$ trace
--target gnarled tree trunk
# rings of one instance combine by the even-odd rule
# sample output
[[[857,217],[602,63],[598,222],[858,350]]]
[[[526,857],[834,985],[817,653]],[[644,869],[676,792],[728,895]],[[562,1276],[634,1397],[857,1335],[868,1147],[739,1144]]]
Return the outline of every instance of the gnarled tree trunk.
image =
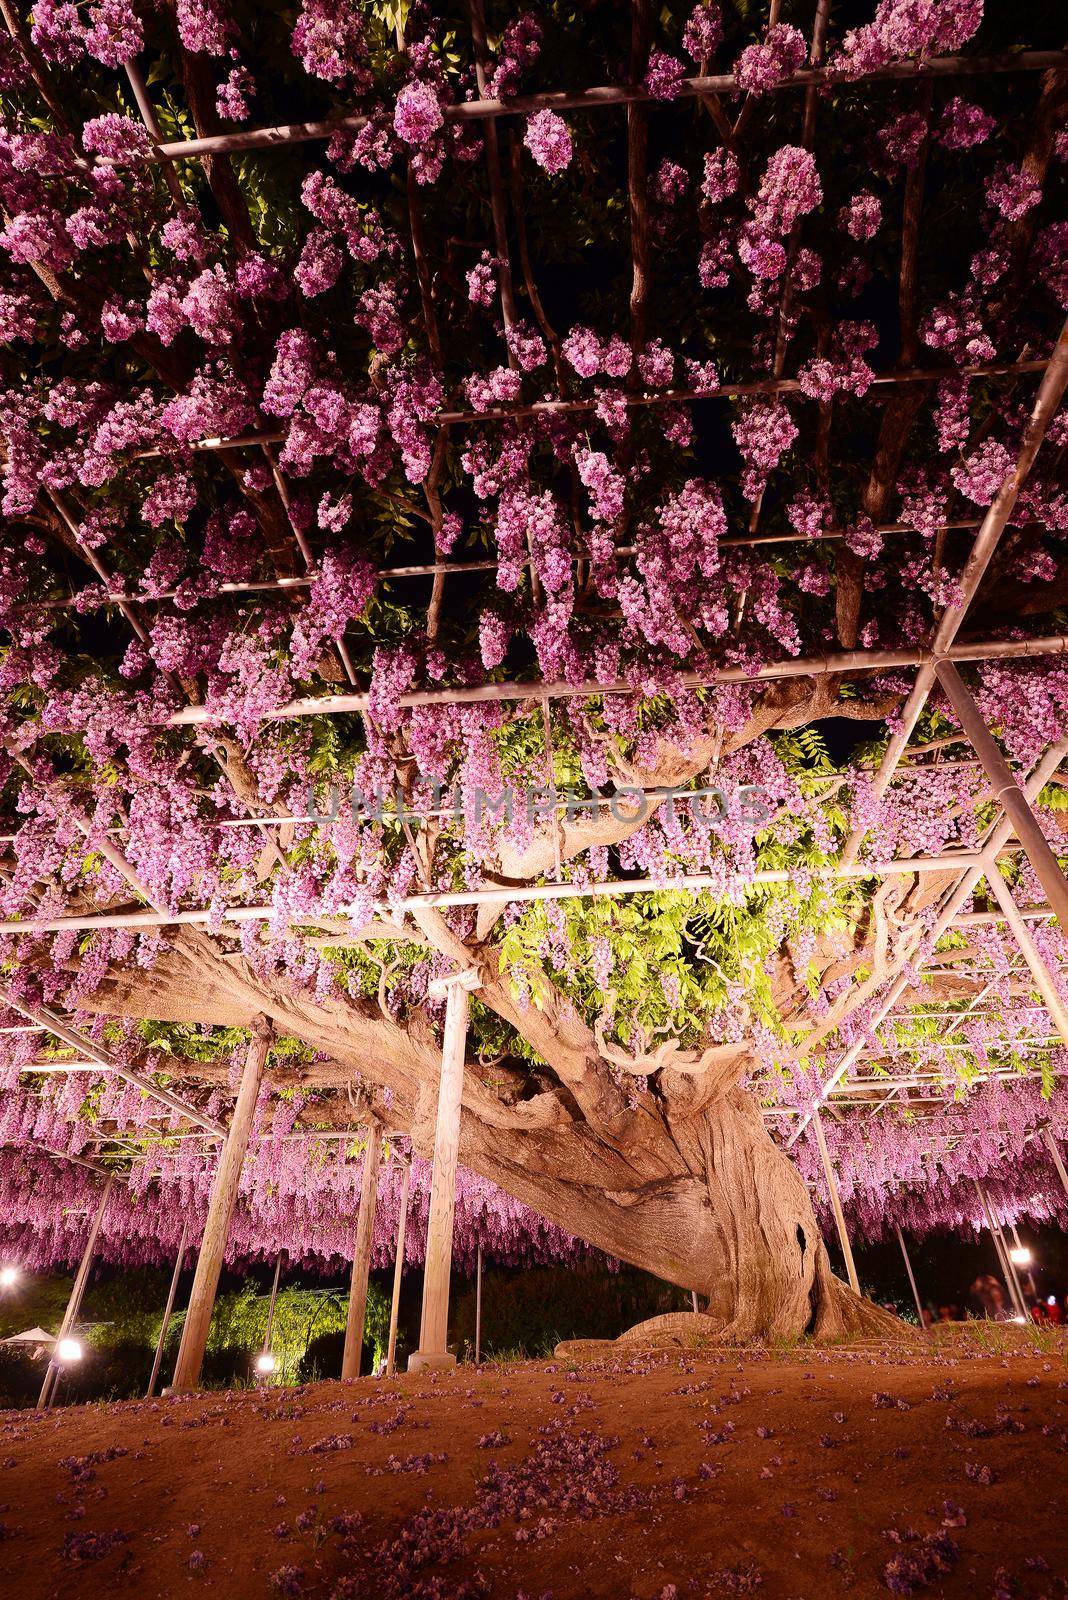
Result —
[[[703,1296],[726,1341],[797,1337],[807,1332],[822,1340],[903,1332],[899,1321],[856,1294],[833,1275],[808,1192],[794,1164],[769,1135],[755,1099],[737,1086],[686,1120],[662,1122],[660,1142],[647,1141],[638,1160],[633,1151],[611,1151],[613,1157],[636,1167],[630,1179],[605,1188],[584,1144],[571,1137],[556,1162],[534,1165],[518,1139],[514,1153],[496,1136],[485,1145],[472,1125],[461,1149],[465,1162],[571,1233],[663,1279]]]
[[[833,1276],[807,1191],[797,1169],[766,1131],[756,1100],[738,1085],[744,1051],[720,1066],[711,1085],[665,1068],[655,1092],[644,1090],[628,1100],[615,1082],[610,1063],[587,1051],[593,1037],[573,1012],[548,1007],[525,1025],[549,1054],[562,1082],[529,1094],[529,1080],[496,1067],[491,1087],[473,1062],[465,1073],[460,1160],[566,1230],[619,1258],[706,1298],[727,1339],[792,1338],[808,1332],[821,1339],[902,1331],[897,1320],[859,1297]],[[199,938],[162,959],[151,973],[116,972],[89,1003],[103,1012],[179,1021],[243,1023],[265,1011],[280,1033],[296,1036],[330,1059],[297,1069],[297,1076],[317,1090],[370,1079],[391,1091],[388,1123],[409,1134],[422,1154],[432,1151],[439,1049],[429,1025],[418,1016],[402,1028],[369,1003],[317,1003],[308,996],[261,983],[238,957],[224,957]],[[505,1013],[513,1009],[506,993],[487,977],[480,996]],[[183,1077],[212,1079],[212,1068],[191,1061],[180,1066]],[[335,1116],[346,1126],[356,1119],[345,1095],[337,1095]],[[317,1103],[316,1114],[329,1112],[330,1100]]]

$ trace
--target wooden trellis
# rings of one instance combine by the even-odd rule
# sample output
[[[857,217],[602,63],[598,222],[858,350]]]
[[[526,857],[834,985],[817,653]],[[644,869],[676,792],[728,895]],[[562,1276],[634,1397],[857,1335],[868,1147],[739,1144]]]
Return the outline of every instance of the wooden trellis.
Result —
[[[948,608],[924,646],[906,650],[847,650],[769,663],[757,671],[725,666],[711,675],[682,674],[686,687],[915,668],[914,686],[874,782],[879,794],[892,783],[943,663],[1057,656],[1068,650],[1068,636],[958,644],[960,631],[1068,384],[1068,326],[1048,356],[986,362],[967,368],[905,366],[875,376],[874,385],[894,393],[908,385],[952,377],[1041,378],[1015,467],[982,520],[947,523],[947,528],[974,534],[958,603]],[[644,211],[644,127],[653,101],[634,70],[631,83],[524,95],[504,102],[486,97],[486,45],[480,5],[470,8],[480,97],[445,107],[445,121],[484,125],[493,249],[505,264],[499,286],[504,327],[516,320],[498,143],[498,124],[539,110],[592,112],[615,107],[627,113],[633,287],[631,294],[632,331],[639,345],[646,314],[647,221]],[[184,199],[175,163],[238,154],[260,154],[357,130],[367,119],[355,116],[165,141],[141,70],[131,64],[126,73],[156,161],[175,201]],[[850,837],[832,874],[851,878],[953,870],[959,876],[938,910],[940,928],[966,926],[972,889],[986,871],[996,889],[998,853],[1009,846],[1010,827],[1003,817],[992,825],[979,851],[856,865],[861,835]],[[287,438],[286,430],[264,429],[229,438],[201,438],[189,447],[198,453],[250,451],[267,465],[305,574],[219,587],[222,594],[303,593],[316,578],[315,556],[290,511],[289,491],[273,450]],[[1068,68],[1068,52],[1026,51],[985,57],[947,56],[882,67],[849,79],[849,88],[869,82],[1044,72]],[[155,906],[116,846],[112,862],[150,909],[0,921],[0,933],[204,925],[208,911]],[[399,698],[403,706],[500,702],[545,706],[550,698],[635,693],[632,683],[587,681],[578,685],[510,681],[465,689],[415,690]],[[560,899],[579,894],[620,895],[665,887],[656,879],[588,885],[551,884],[407,896],[381,903],[382,916],[419,908]],[[713,391],[679,388],[627,393],[626,405],[636,407],[798,393],[800,382],[785,375],[787,290],[780,305],[774,370],[771,377],[724,383]],[[558,395],[526,405],[443,409],[432,419],[440,442],[451,427],[479,427],[516,419],[590,411],[595,401]],[[776,92],[804,90],[802,142],[811,145],[819,91],[842,81],[822,63],[828,5],[819,0],[808,65],[777,86]],[[146,640],[141,597],[126,593],[80,536],[77,514],[53,495],[54,510],[136,639]],[[366,711],[367,699],[343,639],[335,647],[350,692],[305,697],[278,708],[277,718]],[[380,569],[379,579],[432,578],[431,617],[440,611],[444,579],[455,574],[496,571],[497,561],[435,561]],[[417,271],[429,347],[437,343],[418,204],[409,185],[410,247]],[[679,95],[708,105],[743,94],[733,74],[684,78]],[[225,1131],[190,1105],[124,1068],[126,1076],[212,1138]],[[846,1050],[814,1107],[876,1087],[848,1076],[856,1057]],[[759,531],[759,501],[747,535],[723,540],[724,548],[806,541]],[[1032,979],[1043,989],[1021,911],[1001,907],[1022,947]],[[198,727],[213,721],[209,709],[188,702],[167,720],[172,727]],[[282,871],[289,865],[270,828],[283,819],[266,815],[237,819],[260,828]],[[927,1091],[928,1077],[917,1073],[879,1082],[888,1103],[902,1089]],[[1064,745],[1040,762],[1028,790],[1032,798],[1063,762]],[[427,510],[415,508],[436,535],[442,519],[436,482],[423,484]],[[38,1024],[78,1049],[86,1046],[64,1019],[32,1014]],[[907,985],[894,969],[886,978],[883,1017],[892,1018]],[[269,905],[227,909],[224,926],[269,918]],[[709,875],[687,874],[669,885],[696,893],[719,882]],[[641,0],[633,7],[637,56],[648,27],[648,6]],[[344,924],[317,918],[331,946],[345,944]],[[1043,1003],[1067,1045],[1068,1022],[1045,991]],[[911,927],[901,937],[906,956],[914,953],[920,929]],[[790,874],[756,873],[755,882],[785,882]],[[116,1065],[97,1050],[90,1058],[107,1070]],[[878,521],[881,531],[899,533],[902,525]],[[51,610],[75,604],[65,600],[43,602]],[[153,597],[153,603],[174,601],[174,591]],[[841,539],[841,530],[826,530],[821,539]],[[616,557],[633,554],[633,546],[619,546]],[[165,454],[153,449],[135,453],[142,458]],[[748,115],[744,103],[735,132]],[[238,809],[248,805],[235,788]]]

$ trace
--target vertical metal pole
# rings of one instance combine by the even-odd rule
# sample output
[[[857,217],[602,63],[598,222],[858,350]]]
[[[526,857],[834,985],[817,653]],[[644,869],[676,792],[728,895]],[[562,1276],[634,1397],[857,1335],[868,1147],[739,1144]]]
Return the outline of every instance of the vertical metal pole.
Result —
[[[481,1338],[482,1302],[483,1249],[480,1241],[477,1248],[475,1342],[475,1362],[476,1366],[481,1364]]]
[[[341,1374],[342,1378],[356,1378],[360,1374],[364,1337],[369,1276],[377,1198],[377,1185],[381,1146],[381,1130],[377,1122],[372,1120],[368,1129],[365,1151],[352,1268]]]
[[[114,1174],[109,1173],[101,1195],[58,1333],[55,1350],[58,1354],[58,1343],[67,1337],[78,1318],[107,1204],[114,1181]],[[53,1395],[59,1372],[58,1364],[54,1356],[49,1362],[37,1405],[38,1410],[44,1409]]]
[[[849,1283],[854,1292],[860,1294],[860,1286],[836,1181],[825,1137],[819,1108],[815,1107],[811,1123],[821,1158]]]
[[[994,1229],[983,1190],[977,1179],[973,1181],[982,1214],[985,1218],[987,1227],[992,1239],[1000,1268],[1006,1280],[1006,1286],[1008,1286],[1008,1275],[1001,1244]]]
[[[999,747],[987,728],[980,712],[953,662],[943,659],[936,662],[936,672],[966,735],[987,774],[996,800],[1010,820],[1063,931],[1068,932],[1068,883],[1033,811],[1009,768]]]
[[[1024,1296],[1020,1279],[1015,1264],[1012,1260],[1010,1247],[1006,1238],[1003,1226],[997,1217],[993,1207],[988,1201],[991,1218],[1000,1239],[1009,1279],[1011,1293],[1019,1315],[1026,1321],[1030,1320],[1028,1307]]]
[[[1022,1251],[1027,1247],[1030,1258],[1031,1253],[1028,1247],[1024,1246],[1019,1233],[1018,1225],[1014,1222],[1011,1227],[1015,1248]],[[1038,1296],[1032,1268],[1029,1264],[1026,1274],[1026,1278],[1030,1285],[1030,1292],[1033,1298],[1037,1300]]]
[[[996,868],[992,866],[986,875],[988,883],[998,901],[1007,923],[1027,964],[1048,1013],[1062,1039],[1068,1046],[1068,1011],[1053,978],[1016,904],[1012,893]],[[1049,1129],[1043,1131],[1043,1139],[1050,1153],[1066,1193],[1068,1195],[1068,1175]],[[1021,1293],[1021,1313],[1027,1316]],[[1014,1272],[1013,1264],[1009,1260],[1006,1266]],[[1031,1281],[1034,1292],[1033,1275]]]
[[[232,1214],[257,1101],[265,1061],[273,1035],[267,1019],[261,1016],[255,1021],[234,1109],[212,1182],[205,1225],[171,1387],[176,1391],[194,1390],[199,1383]]]
[[[445,991],[447,1005],[439,1087],[432,1180],[424,1276],[420,1345],[409,1361],[409,1371],[452,1366],[455,1360],[447,1350],[449,1296],[462,1094],[469,1009],[469,990],[479,985],[478,971],[470,970],[441,982],[437,992]]]
[[[160,1369],[166,1338],[173,1309],[179,1280],[183,1265],[187,1239],[188,1227],[187,1222],[183,1222],[179,1244],[156,1348],[150,1377],[146,1393],[146,1399],[153,1396]]]
[[[923,1308],[909,1255],[901,1228],[895,1224],[895,1230],[905,1264],[918,1315],[921,1330],[926,1330],[927,1326],[924,1319]]]
[[[399,1305],[404,1263],[406,1229],[408,1212],[411,1174],[411,1164],[409,1160],[404,1166],[399,1206],[395,1262],[386,1368],[386,1377],[394,1377],[399,1314]]]
[[[274,1273],[263,1346],[263,1354],[269,1353],[280,1278],[280,1272],[282,1261],[282,1252],[280,1251],[276,1260],[276,1265]]]
[[[987,880],[1030,971],[1047,1011],[1064,1042],[1068,1046],[1068,1011],[1051,974],[1017,906],[1008,886],[994,866],[986,874]]]
[[[1015,1282],[1014,1270],[1008,1258],[1004,1243],[995,1225],[992,1212],[985,1191],[977,1180],[973,1180],[980,1205],[986,1220],[988,1229],[993,1240],[1008,1292],[1018,1314],[1021,1314],[1023,1308],[1018,1293],[1018,1286]]]

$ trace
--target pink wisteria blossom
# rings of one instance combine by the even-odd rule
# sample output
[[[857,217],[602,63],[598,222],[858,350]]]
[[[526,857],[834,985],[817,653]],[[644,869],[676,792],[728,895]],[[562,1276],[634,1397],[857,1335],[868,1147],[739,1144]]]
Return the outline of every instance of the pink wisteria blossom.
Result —
[[[945,147],[951,149],[970,149],[984,142],[993,131],[996,125],[995,119],[979,107],[955,95],[944,108],[936,136]]]
[[[541,110],[528,119],[524,135],[524,143],[537,164],[553,176],[565,171],[571,162],[573,150],[570,131],[562,118],[549,110]]]
[[[393,116],[393,127],[399,138],[409,145],[417,147],[425,146],[442,126],[444,121],[438,97],[429,83],[417,80],[404,87],[398,95]]]
[[[507,24],[499,42],[497,65],[488,85],[490,96],[505,100],[518,91],[523,76],[539,59],[542,41],[542,28],[533,12],[526,12]]]
[[[748,46],[741,54],[735,64],[734,73],[740,85],[751,94],[762,94],[774,88],[798,70],[805,61],[807,50],[804,36],[795,26],[779,23],[769,29],[763,42]]]
[[[676,58],[664,52],[654,50],[650,55],[646,72],[643,81],[643,87],[655,100],[669,101],[678,97],[686,74],[684,64]]]
[[[882,206],[877,196],[869,191],[861,191],[852,198],[847,206],[839,212],[839,222],[849,236],[857,241],[870,240],[878,232],[882,219]]]
[[[718,0],[698,0],[686,23],[683,32],[683,47],[696,63],[708,62],[715,54],[722,39],[722,19]]]
[[[989,204],[993,207],[1008,221],[1017,221],[1040,203],[1042,196],[1041,185],[1033,175],[1024,169],[1004,164],[997,168],[986,184],[986,197]]]

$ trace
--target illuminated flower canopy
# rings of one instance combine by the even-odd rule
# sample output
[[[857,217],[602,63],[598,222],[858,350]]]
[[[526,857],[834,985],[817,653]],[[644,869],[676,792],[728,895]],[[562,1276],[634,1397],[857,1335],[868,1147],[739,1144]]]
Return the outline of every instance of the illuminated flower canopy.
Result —
[[[470,1162],[499,1178],[491,1129],[540,1139],[559,1119],[660,1116],[662,1082],[730,1056],[786,1143],[832,1079],[842,1168],[865,1228],[912,1213],[925,1116],[983,1119],[981,1080],[1026,1074],[1044,1090],[998,1088],[1001,1137],[981,1141],[983,1174],[1016,1157],[1016,1095],[1031,1138],[1067,1123],[1055,1029],[1015,1017],[1035,994],[976,872],[951,921],[938,920],[1001,814],[933,676],[931,648],[954,653],[1020,779],[1044,760],[1034,791],[1053,847],[1065,854],[1056,745],[1068,729],[1065,350],[1057,345],[1068,302],[1066,75],[1058,6],[958,0],[851,5],[828,32],[826,4],[797,4],[769,31],[729,7],[412,5],[57,4],[41,0],[0,35],[0,253],[4,852],[0,941],[10,1001],[54,1008],[124,1065],[214,1117],[228,1098],[250,1010],[275,1005],[282,1035],[259,1112],[266,1134],[248,1174],[239,1255],[289,1246],[319,1259],[342,1253],[337,1197],[358,1192],[352,1137],[368,1115],[411,1133],[442,1017],[429,982],[473,958],[487,975],[473,1012]],[[202,1202],[208,1149],[187,1121],[95,1065],[66,1073],[47,1033],[1,1033],[8,1196],[43,1146],[134,1167],[134,1189],[163,1196],[132,1255],[174,1247],[182,1209]],[[1001,868],[1021,905],[1044,901],[1031,868],[1004,834]],[[1006,1206],[1062,1205],[1023,1161]],[[1064,1000],[1068,943],[1045,921],[1038,936]],[[503,1195],[488,1205],[510,1260],[518,1212]],[[39,1233],[54,1229],[61,1187],[38,1190]],[[534,1252],[572,1245],[530,1216]],[[863,1083],[834,1069],[859,1044]],[[529,1170],[514,1191],[539,1203]]]

